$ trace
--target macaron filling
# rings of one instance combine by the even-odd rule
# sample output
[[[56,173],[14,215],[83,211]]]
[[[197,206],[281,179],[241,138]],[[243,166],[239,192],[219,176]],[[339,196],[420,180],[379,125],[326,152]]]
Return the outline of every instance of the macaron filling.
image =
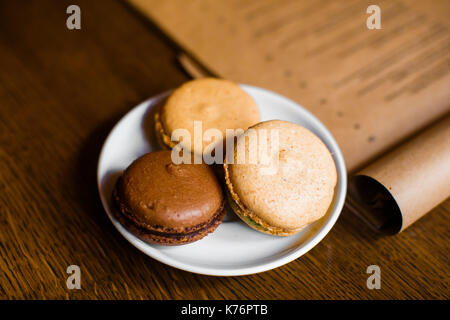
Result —
[[[263,226],[250,218],[249,216],[243,215],[241,210],[238,205],[236,201],[234,201],[234,200],[229,192],[227,192],[229,203],[235,213],[245,222],[256,229],[257,229],[263,232],[268,232],[270,233],[268,229]]]
[[[184,240],[182,239],[188,240],[196,237],[200,235],[206,234],[214,230],[209,230],[223,219],[224,215],[223,204],[220,209],[216,213],[213,218],[208,224],[201,228],[195,231],[183,233],[176,233],[162,232],[149,229],[140,226],[135,224],[133,225],[143,233],[160,237],[164,238],[168,238],[176,240]],[[134,222],[127,216],[122,213],[123,217],[128,220],[129,224]]]

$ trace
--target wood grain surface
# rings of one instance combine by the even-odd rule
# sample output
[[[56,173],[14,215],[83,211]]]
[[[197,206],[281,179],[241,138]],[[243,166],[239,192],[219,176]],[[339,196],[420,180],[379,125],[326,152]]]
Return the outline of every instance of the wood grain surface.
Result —
[[[148,97],[179,85],[189,78],[176,63],[177,48],[159,31],[122,2],[109,0],[83,1],[18,1],[0,0],[0,299],[83,299],[290,299],[343,298],[360,299],[449,298],[449,222],[450,200],[445,202],[400,235],[389,237],[377,235],[348,210],[344,210],[336,225],[321,243],[304,256],[278,269],[255,275],[239,277],[214,277],[192,274],[169,267],[148,257],[129,244],[113,227],[101,206],[96,185],[96,165],[102,143],[115,122],[134,106]],[[66,7],[77,3],[82,9],[82,30],[70,31],[66,28]],[[68,290],[66,286],[66,268],[74,263],[81,267],[81,290]],[[381,290],[369,290],[366,286],[366,267],[373,264],[380,266],[382,285]]]

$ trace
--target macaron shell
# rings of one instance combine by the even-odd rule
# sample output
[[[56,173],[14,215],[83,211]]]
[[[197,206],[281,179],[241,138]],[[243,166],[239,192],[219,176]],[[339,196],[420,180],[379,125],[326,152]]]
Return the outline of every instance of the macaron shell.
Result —
[[[337,179],[336,169],[332,156],[322,141],[310,131],[296,124],[279,120],[274,120],[260,123],[252,127],[260,137],[262,130],[267,130],[270,149],[270,131],[274,129],[278,131],[279,141],[278,166],[276,172],[272,174],[265,173],[261,169],[268,166],[247,163],[227,165],[229,181],[233,190],[245,208],[269,225],[279,228],[290,230],[298,229],[322,217],[328,209],[332,201]],[[237,153],[235,148],[234,162],[237,162]],[[246,153],[250,149],[246,143]],[[238,141],[245,137],[241,136]]]
[[[177,165],[172,162],[171,151],[159,151],[144,155],[133,162],[125,171],[119,183],[118,194],[118,199],[121,210],[129,219],[133,221],[140,227],[151,230],[172,233],[183,233],[198,230],[210,223],[223,203],[223,194],[219,183],[212,169],[205,164],[183,164]]]
[[[259,110],[255,102],[240,86],[233,82],[227,80],[212,78],[204,78],[187,82],[173,92],[163,107],[161,114],[161,123],[166,135],[171,136],[172,132],[177,129],[186,129],[190,134],[192,140],[180,143],[186,148],[196,153],[200,154],[220,141],[203,141],[202,137],[206,130],[211,129],[217,129],[222,135],[224,139],[226,135],[226,129],[240,129],[244,130],[260,121],[260,117]],[[202,121],[202,132],[200,132],[200,141],[194,144],[194,121]]]
[[[170,246],[181,245],[191,243],[199,240],[205,237],[210,233],[214,232],[217,227],[221,224],[224,218],[225,214],[224,206],[222,205],[215,219],[205,228],[198,231],[195,235],[189,236],[185,236],[181,235],[176,237],[177,238],[162,235],[154,234],[145,229],[138,226],[124,215],[117,210],[114,213],[116,217],[123,226],[136,236],[142,240],[148,243]]]

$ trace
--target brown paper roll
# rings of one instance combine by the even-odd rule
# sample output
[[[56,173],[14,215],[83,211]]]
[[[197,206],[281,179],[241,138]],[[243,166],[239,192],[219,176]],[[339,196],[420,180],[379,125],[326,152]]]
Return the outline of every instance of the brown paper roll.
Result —
[[[126,0],[151,19],[167,34],[194,60],[216,76],[269,89],[294,100],[314,113],[329,129],[339,144],[350,172],[357,171],[399,142],[443,116],[449,111],[450,80],[448,31],[450,27],[448,16],[450,0],[414,1],[378,0],[377,5],[381,6],[382,26],[380,30],[369,30],[366,26],[368,0],[342,1],[240,1]],[[201,76],[193,66],[182,60],[182,64],[195,77]]]
[[[350,179],[348,204],[374,227],[389,233],[401,232],[437,205],[442,202],[450,196],[450,114],[415,137],[373,163],[358,173]]]

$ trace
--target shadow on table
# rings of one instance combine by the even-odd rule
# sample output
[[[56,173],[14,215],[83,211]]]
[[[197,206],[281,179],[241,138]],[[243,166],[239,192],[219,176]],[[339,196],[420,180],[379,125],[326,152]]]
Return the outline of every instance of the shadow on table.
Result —
[[[89,218],[93,219],[95,224],[98,225],[105,235],[110,234],[115,234],[116,231],[110,222],[105,212],[100,199],[97,184],[97,167],[99,155],[103,144],[109,133],[116,123],[123,115],[117,114],[94,130],[85,141],[78,155],[76,168],[73,179],[76,186],[80,204],[83,208],[83,212],[87,214]],[[118,177],[120,173],[113,173],[109,176],[110,182]],[[118,234],[115,238],[121,238]]]

